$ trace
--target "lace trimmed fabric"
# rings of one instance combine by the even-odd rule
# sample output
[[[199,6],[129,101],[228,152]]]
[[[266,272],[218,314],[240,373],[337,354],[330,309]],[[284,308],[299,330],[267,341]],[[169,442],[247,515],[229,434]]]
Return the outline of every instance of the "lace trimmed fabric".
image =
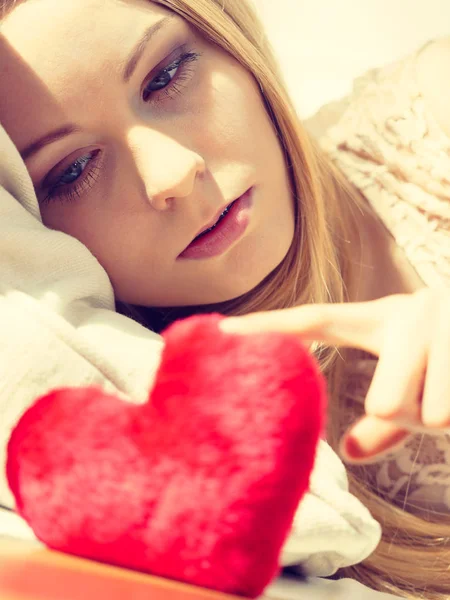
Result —
[[[356,80],[351,96],[344,101],[330,105],[319,111],[320,119],[328,121],[340,113],[340,118],[319,140],[320,145],[355,186],[359,189],[377,213],[425,285],[432,287],[450,285],[450,140],[427,109],[417,82],[416,70],[417,58],[423,47],[417,53],[381,69],[374,69]],[[450,434],[432,435],[413,435],[402,447],[376,463],[365,468],[370,483],[382,496],[410,512],[430,511],[448,513],[450,509]],[[347,395],[348,399],[363,404],[376,364],[376,359],[364,357],[349,364]]]
[[[365,467],[353,468],[355,473],[364,468],[364,476],[370,486],[386,499],[412,513],[426,513],[430,512],[448,514],[450,507],[450,434],[443,433],[439,435],[418,434],[410,437],[401,448],[387,455],[380,461]],[[362,406],[376,367],[376,360],[372,358],[364,358],[354,361],[349,365],[347,373],[346,396],[349,401],[357,403]]]

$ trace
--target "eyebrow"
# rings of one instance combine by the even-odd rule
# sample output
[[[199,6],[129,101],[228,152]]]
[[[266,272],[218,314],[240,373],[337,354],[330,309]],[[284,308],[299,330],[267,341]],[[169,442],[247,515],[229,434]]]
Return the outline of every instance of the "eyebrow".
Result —
[[[81,131],[80,127],[70,124],[61,127],[54,131],[49,133],[44,136],[33,142],[20,152],[21,157],[25,161],[40,150],[45,146],[59,140],[60,139],[67,136]]]
[[[175,13],[158,21],[145,30],[143,35],[131,53],[127,61],[123,74],[123,79],[126,84],[129,81],[135,71],[142,56],[148,44],[151,40],[159,31],[167,26],[169,22],[176,18]],[[21,157],[25,161],[44,147],[74,133],[79,133],[82,129],[72,124],[67,124],[47,134],[25,147],[20,153]]]
[[[175,15],[173,14],[162,19],[155,23],[146,30],[129,57],[123,73],[123,79],[126,83],[131,78],[149,42],[161,29],[166,27],[170,21],[175,20]]]

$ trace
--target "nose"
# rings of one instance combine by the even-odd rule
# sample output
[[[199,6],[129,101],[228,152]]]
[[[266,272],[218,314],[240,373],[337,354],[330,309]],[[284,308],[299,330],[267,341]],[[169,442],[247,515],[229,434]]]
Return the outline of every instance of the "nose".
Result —
[[[192,194],[198,176],[203,175],[206,167],[204,159],[197,153],[188,148],[178,141],[164,134],[144,128],[136,128],[130,134],[129,143],[138,174],[144,186],[147,199],[156,210],[162,211],[170,208],[173,200],[185,198]]]

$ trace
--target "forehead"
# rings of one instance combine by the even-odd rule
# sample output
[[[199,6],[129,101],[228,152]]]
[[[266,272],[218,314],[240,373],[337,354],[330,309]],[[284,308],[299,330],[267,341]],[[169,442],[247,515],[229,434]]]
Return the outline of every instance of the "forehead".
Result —
[[[114,81],[120,82],[124,62],[146,29],[171,13],[153,2],[141,0],[25,0],[12,10],[0,25],[0,53],[2,57],[0,68],[0,89],[7,89],[9,93],[0,95],[0,116],[5,127],[17,145],[21,146],[22,139],[28,139],[27,130],[37,128],[33,120],[37,114],[43,130],[52,126],[52,121],[63,119],[84,99],[88,103],[94,96],[106,102],[108,93],[114,94]]]
[[[3,45],[8,51],[8,47],[37,73],[44,70],[57,69],[59,73],[62,67],[83,65],[84,69],[88,70],[91,61],[86,61],[87,52],[93,52],[90,58],[109,56],[123,48],[130,47],[146,26],[169,14],[167,10],[148,0],[55,0],[24,0],[13,10],[0,25],[0,37]]]

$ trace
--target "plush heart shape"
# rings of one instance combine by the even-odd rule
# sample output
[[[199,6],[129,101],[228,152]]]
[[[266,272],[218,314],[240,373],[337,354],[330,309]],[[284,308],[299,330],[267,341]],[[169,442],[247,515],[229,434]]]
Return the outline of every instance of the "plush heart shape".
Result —
[[[243,336],[225,334],[218,327],[221,317],[214,315],[191,318],[175,324],[163,334],[166,342],[154,387],[147,404],[134,405],[96,388],[60,389],[40,398],[22,417],[10,438],[6,473],[20,513],[32,527],[38,538],[53,549],[226,592],[257,597],[277,573],[279,556],[297,507],[308,486],[325,410],[325,383],[313,358],[295,337],[278,334]]]

